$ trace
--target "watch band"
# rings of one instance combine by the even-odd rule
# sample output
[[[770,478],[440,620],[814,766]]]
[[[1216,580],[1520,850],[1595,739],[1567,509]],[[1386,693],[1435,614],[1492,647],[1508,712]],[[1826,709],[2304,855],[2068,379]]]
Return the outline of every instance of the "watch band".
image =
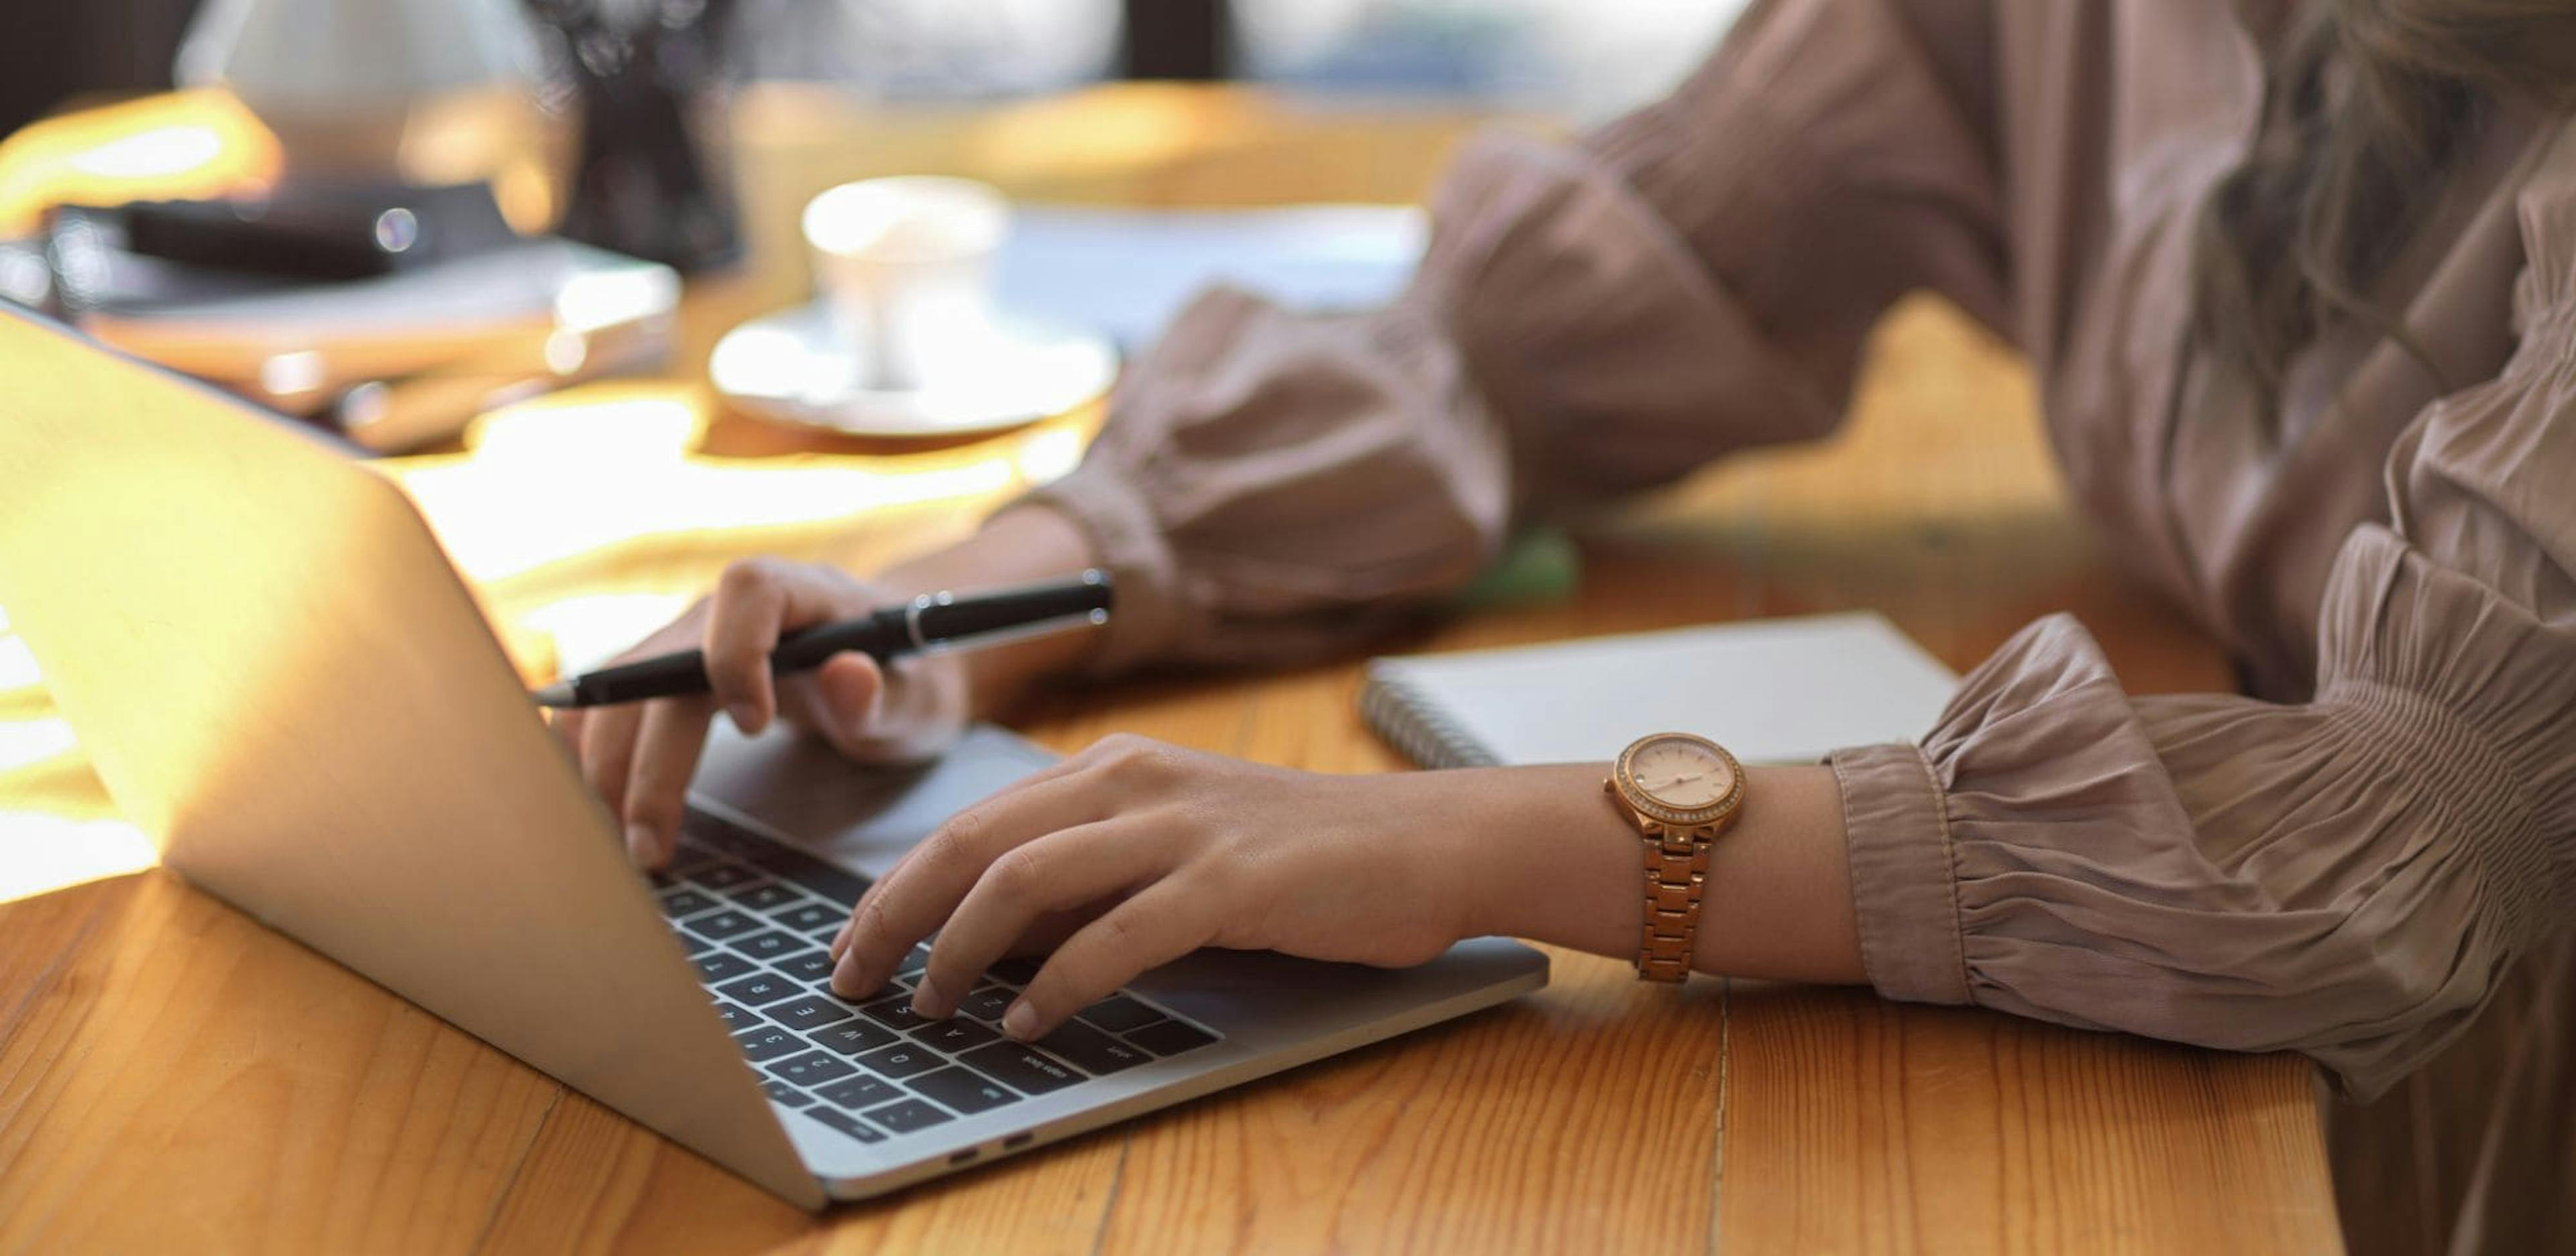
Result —
[[[1707,825],[1680,830],[1659,826],[1645,836],[1645,906],[1644,927],[1636,963],[1640,979],[1679,983],[1690,975],[1696,934],[1715,834]]]

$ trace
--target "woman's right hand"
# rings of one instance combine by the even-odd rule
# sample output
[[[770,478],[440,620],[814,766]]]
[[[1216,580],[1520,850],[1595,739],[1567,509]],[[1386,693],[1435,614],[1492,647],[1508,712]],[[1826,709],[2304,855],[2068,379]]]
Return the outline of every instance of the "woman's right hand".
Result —
[[[713,593],[622,656],[620,662],[697,647],[704,652],[713,693],[561,713],[555,725],[579,759],[584,778],[623,825],[628,854],[642,868],[659,868],[671,858],[688,787],[699,763],[710,721],[719,708],[746,734],[757,734],[779,718],[827,742],[853,761],[871,763],[916,761],[937,754],[964,729],[971,709],[968,675],[958,655],[905,657],[882,669],[867,655],[845,651],[815,670],[773,678],[767,660],[782,634],[811,624],[856,617],[909,596],[822,565],[754,558],[729,565]]]

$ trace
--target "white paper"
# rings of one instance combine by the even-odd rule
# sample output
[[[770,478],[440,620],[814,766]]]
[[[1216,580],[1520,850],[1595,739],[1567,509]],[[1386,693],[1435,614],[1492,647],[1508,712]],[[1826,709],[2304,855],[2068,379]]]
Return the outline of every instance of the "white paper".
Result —
[[[1717,741],[1746,763],[1811,763],[1837,748],[1918,739],[1929,730],[1956,687],[1957,677],[1880,615],[1867,612],[1745,622],[1500,649],[1385,659],[1385,670],[1508,765],[1608,760],[1635,738],[1663,730],[1695,733]]]

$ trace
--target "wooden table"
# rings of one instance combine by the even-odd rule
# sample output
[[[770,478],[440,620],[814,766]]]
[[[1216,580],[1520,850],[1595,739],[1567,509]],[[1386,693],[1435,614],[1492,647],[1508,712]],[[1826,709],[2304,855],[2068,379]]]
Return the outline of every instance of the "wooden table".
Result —
[[[1890,1005],[1862,992],[1696,979],[1679,991],[1641,986],[1622,962],[1557,951],[1552,987],[1516,1003],[882,1201],[809,1217],[154,870],[0,903],[0,1249],[25,1250],[1316,1251],[2213,1251],[2335,1248],[2339,1241],[2308,1066],[2063,1030],[1983,1012]],[[2175,691],[2227,684],[2221,656],[2176,616],[2120,581],[2071,513],[2041,447],[2018,363],[1938,305],[1911,302],[1881,328],[1851,426],[1825,447],[1743,457],[1578,532],[1579,593],[1463,614],[1416,646],[1467,647],[1754,616],[1875,606],[1962,670],[2038,613],[2076,610],[2133,687]],[[771,259],[802,195],[845,176],[908,165],[980,172],[1023,194],[1148,203],[1410,196],[1461,122],[1416,114],[1380,126],[1221,92],[1113,88],[1053,108],[900,118],[850,115],[794,98],[749,101],[745,144],[754,245]],[[1115,728],[1318,771],[1398,768],[1354,718],[1355,659],[1285,675],[1144,684],[1046,695],[1018,723],[1062,751]],[[853,530],[847,517],[765,518],[492,569],[477,584],[515,645],[544,652],[527,621],[571,597],[685,593],[744,548],[871,561],[955,529],[1011,484],[965,476],[962,488]],[[34,843],[105,839],[112,809],[74,751],[0,765],[0,871],[35,860]],[[688,457],[692,470],[784,478],[919,466],[883,449],[819,446],[719,420],[703,447],[804,456],[774,463]],[[491,498],[509,479],[489,449],[397,468],[444,530],[468,530],[458,512],[542,509]],[[795,294],[794,264],[769,261],[750,278],[692,299],[698,331]],[[951,470],[988,461],[1024,476],[1035,433],[930,456]],[[0,731],[50,718],[40,687],[0,691]],[[665,388],[645,401],[687,408],[693,393]]]

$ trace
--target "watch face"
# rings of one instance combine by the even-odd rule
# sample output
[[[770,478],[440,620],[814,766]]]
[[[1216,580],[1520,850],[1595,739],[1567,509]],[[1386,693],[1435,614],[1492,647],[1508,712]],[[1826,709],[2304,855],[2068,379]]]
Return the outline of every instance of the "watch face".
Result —
[[[1648,809],[1670,822],[1701,821],[1722,813],[1740,793],[1740,770],[1729,754],[1702,738],[1679,734],[1667,734],[1642,740],[1624,755],[1619,769],[1639,801],[1652,804]]]

